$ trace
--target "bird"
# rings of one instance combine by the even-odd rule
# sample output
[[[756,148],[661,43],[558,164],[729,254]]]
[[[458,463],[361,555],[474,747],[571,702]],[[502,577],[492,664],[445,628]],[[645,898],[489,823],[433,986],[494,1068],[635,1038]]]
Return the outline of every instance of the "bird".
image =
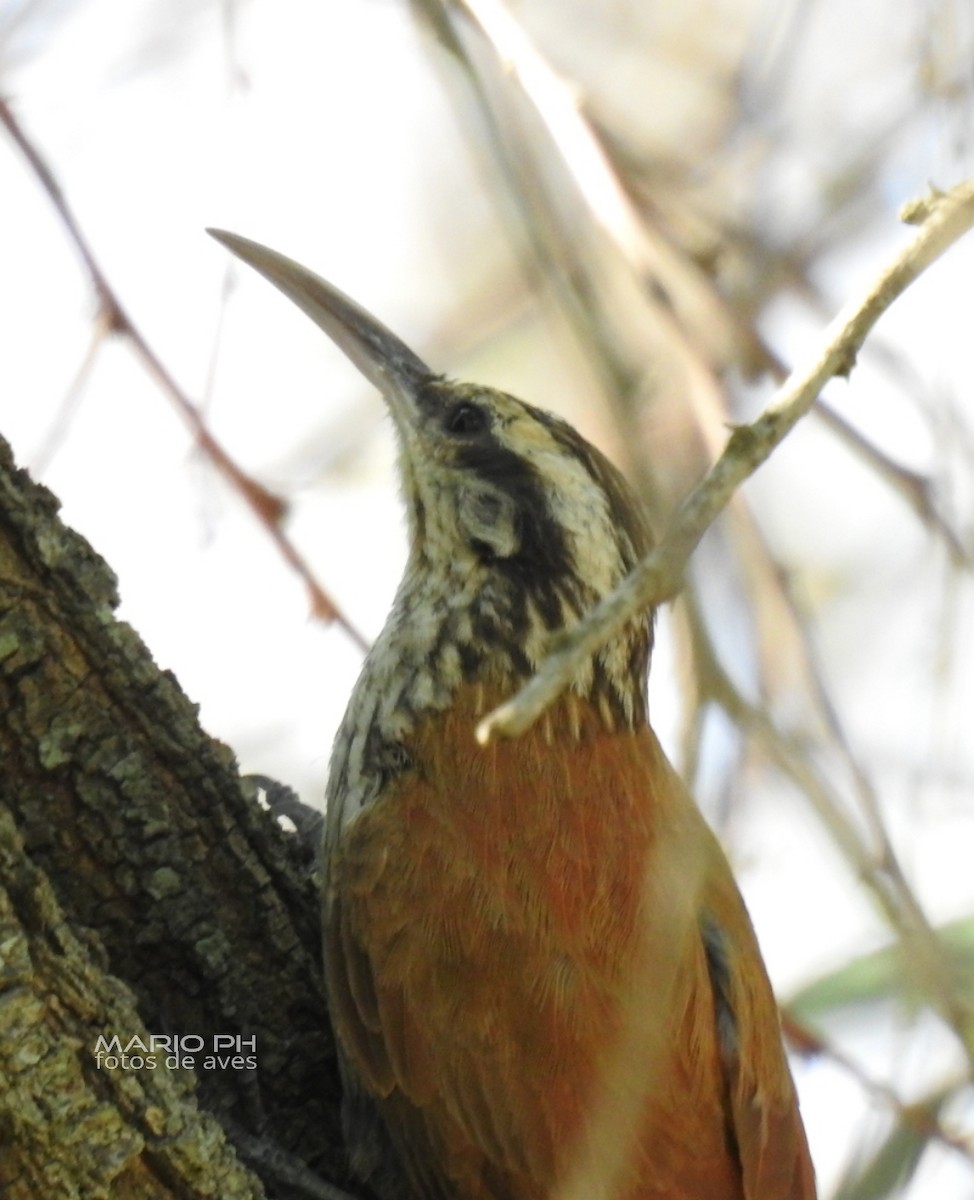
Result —
[[[209,232],[305,311],[383,395],[395,430],[409,541],[407,563],[387,621],[367,655],[336,737],[330,763],[322,863],[322,912],[326,994],[339,1052],[345,1137],[354,1178],[382,1200],[814,1200],[814,1174],[772,990],[748,913],[719,843],[661,748],[648,720],[647,681],[653,638],[652,614],[635,618],[596,653],[525,735],[479,743],[477,722],[530,678],[559,639],[623,580],[654,544],[647,518],[621,473],[563,419],[503,392],[436,373],[387,327],[349,297],[292,259],[233,233]]]

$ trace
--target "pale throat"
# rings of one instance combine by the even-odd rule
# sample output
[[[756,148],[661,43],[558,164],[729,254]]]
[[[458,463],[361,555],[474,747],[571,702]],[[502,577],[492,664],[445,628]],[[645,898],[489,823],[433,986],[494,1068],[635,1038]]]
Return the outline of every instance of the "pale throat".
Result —
[[[329,803],[340,806],[342,828],[377,796],[390,779],[411,767],[409,744],[413,733],[425,716],[449,710],[461,688],[472,724],[529,679],[550,650],[552,635],[580,619],[570,589],[536,599],[486,567],[473,571],[468,564],[432,573],[424,563],[406,571],[387,622],[366,660],[353,692],[333,749],[328,790]],[[624,633],[577,673],[557,717],[577,736],[583,707],[608,730],[633,729],[645,721],[645,662],[648,649],[648,630],[637,628]],[[543,734],[551,718],[542,721]]]

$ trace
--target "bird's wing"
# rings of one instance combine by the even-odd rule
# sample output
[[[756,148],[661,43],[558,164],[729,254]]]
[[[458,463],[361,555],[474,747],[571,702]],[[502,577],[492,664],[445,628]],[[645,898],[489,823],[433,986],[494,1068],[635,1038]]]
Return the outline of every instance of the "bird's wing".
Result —
[[[639,922],[646,918],[653,972],[641,1025],[664,1030],[658,1078],[638,1077],[645,1054],[632,1055],[652,1134],[636,1172],[646,1185],[626,1190],[633,1197],[741,1195],[748,1200],[814,1200],[810,1161],[781,1039],[777,1011],[746,910],[719,847],[656,747],[634,739],[628,764],[609,739],[592,741],[591,760],[572,762],[572,782],[585,778],[584,803],[568,803],[565,762],[540,752],[532,760],[532,819],[518,805],[525,775],[516,758],[470,750],[478,758],[442,765],[443,747],[461,742],[444,735],[440,755],[349,825],[329,872],[334,886],[326,910],[326,962],[333,1019],[354,1076],[382,1113],[401,1166],[418,1196],[545,1197],[565,1166],[566,1152],[591,1115],[591,1083],[622,978],[634,978],[631,954],[641,939]],[[657,1001],[660,973],[673,975],[684,1026],[669,1026]],[[672,885],[690,907],[681,938],[660,918],[675,906],[666,896]],[[681,862],[697,862],[702,886],[681,890]],[[468,781],[463,795],[448,793],[450,777]],[[703,1189],[707,1178],[726,1180],[721,1192]]]
[[[730,1121],[737,1144],[746,1200],[816,1200],[814,1174],[794,1087],[783,1046],[776,1003],[746,908],[720,851],[720,859],[709,876],[706,897],[707,911],[702,928],[714,1000],[721,1056],[726,1078]]]

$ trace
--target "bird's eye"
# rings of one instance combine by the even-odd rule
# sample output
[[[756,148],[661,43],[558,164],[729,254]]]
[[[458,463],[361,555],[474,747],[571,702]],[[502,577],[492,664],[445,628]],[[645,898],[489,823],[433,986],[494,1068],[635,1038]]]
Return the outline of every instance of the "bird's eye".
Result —
[[[445,425],[447,432],[458,435],[470,435],[483,432],[489,425],[489,415],[483,408],[468,401],[460,401],[447,414]]]

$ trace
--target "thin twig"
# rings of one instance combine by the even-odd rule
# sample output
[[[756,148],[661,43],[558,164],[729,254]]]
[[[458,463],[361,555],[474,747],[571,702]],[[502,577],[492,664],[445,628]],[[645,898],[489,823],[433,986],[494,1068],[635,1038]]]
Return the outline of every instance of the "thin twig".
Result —
[[[623,582],[565,637],[561,644],[520,692],[484,718],[477,727],[477,739],[484,744],[497,736],[516,736],[527,730],[550,703],[566,688],[583,663],[634,617],[677,593],[689,555],[741,483],[761,465],[813,404],[828,378],[849,374],[866,335],[894,300],[933,262],[974,225],[974,180],[969,180],[944,194],[931,197],[923,214],[923,223],[914,241],[898,254],[862,299],[845,307],[828,327],[823,349],[808,367],[793,371],[760,417],[752,423],[735,428],[722,455],[707,476],[680,507],[660,545]]]
[[[938,504],[934,479],[905,466],[883,450],[839,413],[824,397],[820,396],[813,410],[814,416],[853,454],[864,462],[910,509],[923,525],[944,542],[953,565],[970,570],[974,565],[974,547],[966,545]],[[920,376],[903,355],[888,346],[873,341],[870,350],[889,376],[905,394],[912,396],[924,388]],[[818,315],[825,311],[825,301],[808,279],[791,272],[791,281]],[[788,376],[788,369],[779,358],[769,352],[767,358],[772,378],[778,385]]]
[[[134,350],[148,373],[173,403],[193,434],[196,443],[215,467],[239,494],[263,526],[286,561],[300,577],[308,590],[313,615],[322,620],[339,624],[359,647],[367,650],[368,643],[329,597],[283,528],[286,506],[282,499],[248,475],[225,450],[208,429],[199,411],[149,345],[126,311],[108,281],[49,166],[25,133],[6,101],[0,98],[0,119],[51,201],[70,239],[81,258],[98,299],[102,320],[110,331],[122,335]]]
[[[870,1097],[890,1110],[901,1125],[914,1130],[928,1139],[935,1140],[964,1157],[968,1162],[974,1162],[974,1145],[969,1138],[946,1129],[932,1113],[930,1104],[921,1102],[907,1103],[890,1087],[872,1078],[849,1056],[789,1013],[785,1007],[781,1014],[783,1032],[788,1043],[796,1054],[805,1057],[820,1056],[833,1062],[848,1074]],[[966,1085],[964,1080],[957,1080],[957,1091]]]
[[[31,472],[38,477],[42,476],[68,435],[101,348],[107,336],[111,331],[103,313],[99,313],[93,325],[89,343],[61,402],[58,413],[50,425],[41,445],[31,458],[30,465]]]
[[[974,1072],[974,1009],[965,982],[957,978],[944,946],[907,881],[878,813],[869,825],[878,844],[868,847],[838,794],[813,761],[806,748],[795,736],[784,733],[765,711],[742,696],[718,660],[703,626],[696,626],[695,652],[700,660],[705,687],[704,698],[716,703],[743,732],[756,740],[770,760],[799,788],[828,832],[832,845],[840,852],[855,875],[869,891],[899,939],[909,971],[922,983],[922,991],[935,1011],[955,1033]],[[844,743],[840,728],[830,731],[843,749]],[[855,780],[869,788],[863,776]]]
[[[974,566],[974,549],[967,547],[939,509],[936,501],[933,481],[926,475],[912,470],[897,462],[874,444],[833,408],[820,399],[815,409],[816,416],[854,453],[864,459],[877,476],[903,500],[923,524],[942,540],[954,566],[970,569]]]

